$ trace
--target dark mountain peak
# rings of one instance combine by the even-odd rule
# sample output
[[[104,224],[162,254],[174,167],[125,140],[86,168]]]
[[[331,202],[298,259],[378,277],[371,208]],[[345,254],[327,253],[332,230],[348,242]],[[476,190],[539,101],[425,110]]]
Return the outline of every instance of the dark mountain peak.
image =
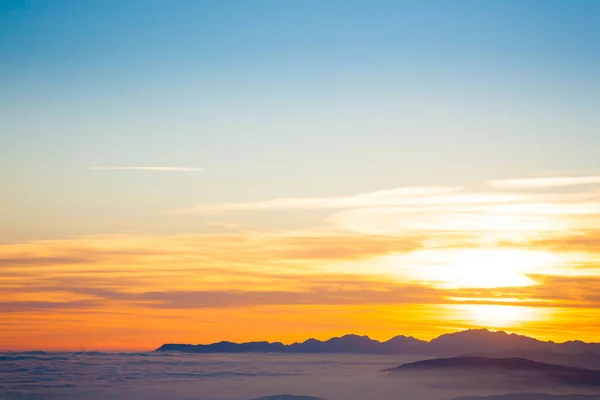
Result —
[[[374,340],[369,337],[370,336],[364,335],[350,334],[346,334],[340,337],[341,338],[350,338],[359,339]]]
[[[355,343],[363,343],[378,342],[376,341],[371,339],[367,336],[362,336],[354,334],[347,334],[340,337],[335,337],[328,340],[323,343],[327,343],[338,342]]]
[[[456,398],[452,400],[600,400],[600,395],[590,394],[558,394],[536,393],[511,393],[513,394],[508,394],[485,396],[472,396]]]
[[[473,376],[478,375],[482,379],[477,379],[475,385],[486,385],[494,382],[494,386],[501,384],[532,387],[531,385],[547,387],[556,385],[600,387],[600,371],[554,364],[543,363],[522,358],[455,357],[431,359],[404,364],[386,371],[395,374],[418,374],[419,376],[445,380],[459,388],[474,382]]]
[[[471,338],[486,338],[491,336],[504,337],[508,336],[507,332],[501,331],[492,331],[485,328],[479,329],[469,329],[461,331],[448,333],[447,334],[443,334],[436,338],[431,341],[434,341],[446,338],[468,337]]]
[[[398,335],[382,343],[381,345],[385,350],[384,352],[388,354],[421,354],[419,355],[431,354],[429,347],[430,347],[429,342],[424,341],[417,339],[413,337]]]
[[[257,399],[253,399],[256,400],[322,400],[322,399],[310,396],[300,396],[288,394],[283,394],[279,395],[267,396]]]
[[[590,351],[579,353],[568,353],[556,351],[519,349],[510,349],[506,350],[473,353],[460,355],[459,357],[468,356],[488,357],[493,358],[524,358],[535,361],[553,364],[557,364],[575,367],[594,369],[600,369],[600,354]],[[552,348],[557,348],[556,344],[551,344]]]
[[[524,348],[535,349],[543,349],[547,344],[547,342],[542,342],[536,339],[512,333],[509,334],[503,331],[491,331],[487,329],[472,329],[463,331],[441,335],[430,342],[430,346],[434,354],[457,354],[469,352],[481,352],[495,350],[500,350]]]
[[[411,370],[457,369],[473,369],[478,370],[487,369],[516,371],[517,370],[540,371],[579,373],[592,373],[597,374],[600,378],[600,371],[595,371],[582,368],[570,367],[562,365],[543,363],[527,359],[514,357],[510,358],[467,357],[453,357],[451,358],[443,358],[431,359],[403,364],[397,367],[385,371],[393,372]]]
[[[400,341],[407,342],[415,342],[413,341],[420,342],[424,342],[424,341],[414,338],[416,337],[410,336],[401,335],[397,335],[387,340],[388,344],[390,342],[402,342]]]
[[[305,341],[301,343],[304,344],[319,344],[323,343],[322,341],[312,338],[310,338]],[[301,344],[299,343],[293,343],[296,344]]]
[[[444,334],[428,342],[420,340],[410,336],[398,335],[384,342],[372,339],[365,335],[349,334],[323,341],[312,338],[302,342],[298,342],[288,345],[277,342],[272,343],[265,341],[242,343],[235,343],[227,341],[203,345],[179,344],[165,344],[156,351],[175,351],[205,353],[230,353],[259,352],[298,353],[356,353],[379,354],[413,354],[443,356],[455,356],[461,354],[484,354],[508,352],[507,354],[534,354],[537,358],[551,360],[558,359],[551,354],[538,355],[534,352],[553,352],[565,354],[580,355],[568,361],[573,365],[597,365],[597,354],[589,355],[585,360],[581,353],[600,353],[600,343],[587,343],[577,340],[563,343],[545,342],[526,336],[500,331],[491,331],[487,329],[470,329],[463,331]]]

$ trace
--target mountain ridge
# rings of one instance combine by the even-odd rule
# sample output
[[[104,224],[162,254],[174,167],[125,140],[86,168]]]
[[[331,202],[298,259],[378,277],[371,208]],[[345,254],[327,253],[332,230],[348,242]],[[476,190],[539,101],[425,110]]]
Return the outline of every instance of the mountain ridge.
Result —
[[[475,388],[492,387],[511,388],[552,387],[579,387],[596,388],[600,387],[600,370],[585,369],[555,364],[543,363],[521,358],[453,357],[448,358],[436,358],[407,363],[383,370],[391,375],[400,375],[409,376],[413,379],[433,379],[438,387],[471,387]]]
[[[451,400],[600,400],[600,395],[594,394],[559,394],[537,393],[510,393],[512,394],[507,394],[484,396],[471,396],[455,398]]]
[[[261,341],[241,343],[237,343],[225,341],[209,344],[180,344],[174,343],[164,344],[154,351],[161,352],[218,353],[342,353],[365,354],[391,354],[453,356],[469,353],[510,352],[526,351],[549,352],[574,355],[588,353],[594,353],[600,355],[600,343],[591,343],[575,340],[559,343],[552,341],[543,341],[530,337],[502,331],[491,331],[487,329],[470,329],[457,332],[444,334],[429,341],[421,340],[411,336],[397,335],[386,341],[378,341],[363,335],[348,334],[323,341],[311,338],[304,341],[287,344],[276,342]]]

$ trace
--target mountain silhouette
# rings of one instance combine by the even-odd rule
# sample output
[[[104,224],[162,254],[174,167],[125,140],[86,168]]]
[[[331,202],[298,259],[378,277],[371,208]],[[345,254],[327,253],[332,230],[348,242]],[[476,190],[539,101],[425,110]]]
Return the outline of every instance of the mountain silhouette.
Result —
[[[516,371],[520,370],[549,372],[556,373],[578,374],[585,373],[600,378],[600,371],[591,370],[552,364],[542,363],[526,359],[518,358],[498,358],[476,357],[453,357],[449,358],[442,358],[430,359],[403,364],[399,366],[384,370],[390,372],[398,372],[424,370],[440,370],[463,369],[475,369],[479,371],[486,370],[505,370]]]
[[[483,352],[476,352],[458,355],[461,356],[471,356],[495,358],[525,358],[531,360],[545,363],[565,365],[567,366],[591,369],[600,369],[600,353],[588,352],[572,354],[553,351],[513,349],[506,350]]]
[[[456,398],[452,400],[600,400],[600,395],[590,394],[558,394],[536,393],[514,393],[512,394],[507,394],[487,396],[472,396]]]
[[[300,396],[288,394],[282,394],[280,395],[275,395],[262,397],[257,399],[252,399],[255,400],[324,400],[322,399],[310,396]]]
[[[393,375],[408,375],[427,378],[432,377],[439,381],[445,380],[450,383],[464,385],[468,384],[477,385],[506,386],[505,384],[526,386],[537,385],[545,386],[558,385],[600,387],[600,371],[553,364],[542,363],[526,359],[518,358],[455,357],[430,359],[404,364],[397,367],[383,370]]]
[[[490,331],[486,329],[476,329],[441,335],[429,342],[410,337],[400,335],[383,342],[371,339],[367,336],[347,335],[323,341],[312,339],[287,345],[277,342],[272,343],[264,341],[243,343],[221,342],[210,344],[164,344],[155,351],[162,352],[221,353],[344,353],[367,354],[403,354],[435,356],[454,356],[468,354],[484,354],[498,352],[501,359],[503,352],[510,356],[529,358],[527,354],[538,352],[537,361],[558,361],[559,356],[552,357],[552,353],[573,355],[567,365],[592,367],[600,356],[600,343],[587,343],[580,341],[571,341],[563,343],[548,342],[521,335],[511,334],[501,331]]]

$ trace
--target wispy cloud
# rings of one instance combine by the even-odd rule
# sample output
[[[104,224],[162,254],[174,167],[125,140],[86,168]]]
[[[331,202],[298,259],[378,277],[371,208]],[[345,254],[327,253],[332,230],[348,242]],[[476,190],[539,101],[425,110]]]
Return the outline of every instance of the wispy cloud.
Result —
[[[118,166],[116,167],[90,167],[87,169],[98,170],[114,170],[112,171],[121,170],[129,170],[152,171],[159,171],[182,172],[202,172],[203,170],[202,168],[190,167],[180,167],[164,166],[160,167],[154,166]]]
[[[514,315],[534,324],[538,310],[559,310],[562,316],[554,321],[542,320],[546,329],[564,325],[564,321],[599,321],[598,270],[587,264],[581,267],[575,264],[599,256],[596,230],[574,239],[571,232],[549,244],[533,241],[523,246],[480,248],[455,240],[434,248],[420,236],[387,236],[359,234],[276,231],[271,233],[249,232],[218,234],[159,236],[119,235],[36,241],[0,246],[0,340],[9,347],[76,346],[72,337],[89,346],[90,334],[99,347],[113,343],[115,332],[128,332],[133,347],[151,347],[168,340],[166,330],[176,332],[174,340],[197,341],[198,332],[216,332],[215,337],[202,335],[201,341],[216,341],[226,339],[247,340],[246,336],[222,336],[224,332],[236,333],[240,324],[255,327],[251,334],[263,337],[265,331],[276,331],[280,341],[282,335],[312,335],[317,329],[354,330],[360,322],[366,331],[378,334],[415,333],[414,329],[430,322],[447,328],[448,324],[500,323],[514,321],[510,305],[524,307]],[[586,257],[565,251],[573,240],[577,249],[585,250]],[[494,314],[508,319],[495,321]],[[24,340],[21,332],[31,332]],[[65,329],[74,334],[65,337]]]
[[[488,189],[475,191],[465,188],[448,186],[406,187],[354,194],[345,196],[272,198],[258,201],[201,204],[180,210],[169,211],[173,213],[219,213],[249,211],[259,211],[332,210],[325,218],[325,223],[335,230],[349,231],[357,234],[395,236],[429,236],[442,241],[452,236],[474,236],[484,245],[506,241],[518,241],[525,242],[533,238],[548,239],[562,231],[587,229],[600,223],[600,199],[598,191],[588,189],[564,191],[563,187],[600,182],[600,176],[582,177],[558,177],[534,179],[516,179],[486,182]],[[555,190],[534,191],[539,187],[547,187]]]
[[[550,201],[580,200],[591,197],[590,195],[558,194],[547,194],[542,198],[536,193],[486,191],[476,192],[471,192],[462,187],[424,186],[422,187],[402,187],[386,190],[367,192],[344,196],[318,197],[300,197],[280,198],[243,202],[217,203],[204,203],[184,209],[170,211],[177,213],[227,212],[234,211],[288,210],[355,209],[404,207],[421,208],[458,208],[462,207],[471,210],[478,206],[511,205],[530,204],[539,200]]]
[[[230,227],[229,233],[161,236],[113,235],[0,245],[0,342],[20,334],[15,328],[1,330],[10,321],[19,321],[19,329],[44,333],[31,336],[32,343],[48,343],[48,331],[54,332],[55,343],[66,343],[65,329],[93,328],[108,344],[115,333],[108,326],[132,331],[141,323],[132,324],[130,314],[143,319],[145,344],[164,341],[164,322],[169,320],[169,330],[179,333],[218,332],[214,340],[223,340],[222,331],[235,333],[239,324],[257,327],[256,335],[268,330],[294,334],[300,329],[313,331],[315,326],[353,329],[358,320],[369,329],[378,325],[396,331],[400,320],[408,333],[429,319],[446,327],[457,323],[500,324],[515,328],[539,309],[561,314],[543,321],[545,329],[579,321],[600,321],[600,299],[595,291],[600,281],[600,194],[595,187],[573,186],[596,182],[597,177],[568,178],[544,178],[543,185],[527,178],[486,183],[487,190],[450,187],[406,187],[341,196],[272,198],[259,201],[203,204],[185,210],[198,213],[276,210],[323,210],[325,225],[294,231],[283,225],[272,231],[243,222],[243,230],[229,223],[227,214],[203,222],[209,226]],[[176,167],[107,167],[107,169],[148,169]]]
[[[504,189],[525,189],[540,188],[561,187],[581,185],[596,184],[600,183],[600,176],[592,176],[570,177],[560,176],[562,177],[529,178],[521,179],[508,179],[492,181],[488,184],[494,187]]]
[[[175,212],[207,212],[257,210],[331,209],[391,206],[400,204],[411,199],[442,195],[454,192],[459,188],[449,187],[403,187],[394,189],[361,193],[347,196],[319,197],[281,198],[250,202],[222,203],[214,203],[202,204]]]

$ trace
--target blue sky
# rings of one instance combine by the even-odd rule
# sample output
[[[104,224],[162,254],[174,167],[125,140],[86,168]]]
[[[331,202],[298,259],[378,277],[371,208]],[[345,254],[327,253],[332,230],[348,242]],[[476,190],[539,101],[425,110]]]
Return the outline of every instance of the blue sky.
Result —
[[[201,221],[164,215],[163,210],[186,208],[200,203],[251,201],[284,197],[338,196],[408,186],[454,185],[475,186],[492,179],[597,173],[600,142],[600,3],[593,1],[211,1],[56,1],[3,1],[0,5],[0,170],[4,194],[0,199],[0,222],[4,220],[0,240],[7,241],[129,231],[177,233],[209,229]],[[120,166],[167,166],[204,168],[203,172],[91,170],[87,168]],[[285,221],[290,226],[302,225],[304,218],[288,214]],[[271,226],[264,216],[247,222],[253,226]]]
[[[427,339],[452,330],[481,326],[555,340],[599,340],[600,226],[600,6],[599,0],[304,1],[0,0],[0,347],[11,349],[152,349],[161,343],[268,340],[292,342],[312,337],[323,339],[351,332],[384,340],[400,333]]]

